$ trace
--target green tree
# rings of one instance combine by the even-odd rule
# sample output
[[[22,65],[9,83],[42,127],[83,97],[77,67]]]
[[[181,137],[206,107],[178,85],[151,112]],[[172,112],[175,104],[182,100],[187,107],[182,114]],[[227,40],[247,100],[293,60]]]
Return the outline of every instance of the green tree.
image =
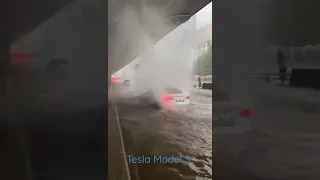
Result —
[[[195,74],[202,76],[211,75],[212,75],[212,47],[210,47],[207,52],[200,56],[196,61],[194,66],[194,70]]]

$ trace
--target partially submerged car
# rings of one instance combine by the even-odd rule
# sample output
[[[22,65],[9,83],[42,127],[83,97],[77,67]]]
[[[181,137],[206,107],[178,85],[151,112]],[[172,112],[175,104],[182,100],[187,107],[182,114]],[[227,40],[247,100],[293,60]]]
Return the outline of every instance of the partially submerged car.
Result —
[[[213,122],[213,133],[216,134],[226,135],[235,134],[245,134],[251,130],[251,120],[252,114],[251,109],[241,105],[241,103],[232,101],[232,99],[225,93],[214,88],[213,92],[212,93],[213,102],[212,106],[213,116],[212,114]]]
[[[142,103],[146,103],[152,105],[164,108],[171,108],[175,106],[188,105],[190,102],[190,95],[187,94],[181,90],[177,88],[171,87],[165,87],[158,92],[154,90],[150,90],[142,94],[140,97]]]
[[[140,87],[140,88],[133,87],[129,84],[127,84],[117,92],[117,101],[120,102],[128,104],[137,104],[145,106],[150,106],[156,108],[170,108],[179,106],[188,105],[190,102],[190,95],[187,94],[181,90],[177,88],[170,87],[160,88],[157,90],[149,88],[144,88]]]

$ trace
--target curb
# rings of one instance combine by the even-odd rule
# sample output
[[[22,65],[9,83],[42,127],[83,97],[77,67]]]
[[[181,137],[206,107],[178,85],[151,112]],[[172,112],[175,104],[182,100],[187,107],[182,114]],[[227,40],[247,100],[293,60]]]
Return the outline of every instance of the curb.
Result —
[[[122,132],[119,120],[119,116],[117,106],[118,105],[114,104],[114,110],[116,114],[117,124],[118,127],[117,127],[120,133],[119,135],[120,135],[121,144],[122,146],[120,150],[120,154],[121,154],[124,161],[125,166],[124,173],[125,173],[122,179],[125,180],[123,179],[127,180],[131,180],[130,172],[129,169],[129,165],[128,165],[126,152],[123,138],[122,133]]]
[[[199,92],[192,90],[191,89],[191,93],[204,96],[207,97],[212,97],[212,94],[207,93],[203,92]]]

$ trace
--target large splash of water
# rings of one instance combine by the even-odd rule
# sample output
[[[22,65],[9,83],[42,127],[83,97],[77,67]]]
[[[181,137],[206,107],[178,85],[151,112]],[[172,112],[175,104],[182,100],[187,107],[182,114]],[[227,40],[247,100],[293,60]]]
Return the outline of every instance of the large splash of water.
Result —
[[[122,78],[126,78],[134,82],[131,84],[138,90],[143,91],[147,89],[151,89],[155,92],[159,93],[166,87],[174,87],[188,93],[191,84],[192,70],[192,53],[195,47],[194,41],[196,26],[195,17],[176,28],[177,25],[173,23],[172,19],[165,16],[165,12],[161,8],[148,5],[142,5],[139,7],[128,5],[123,10],[117,18],[118,26],[119,30],[116,37],[114,50],[117,57],[129,57],[133,53],[139,55],[131,63],[120,70],[126,76]],[[167,33],[170,29],[175,29],[163,38],[159,40],[160,36]],[[121,44],[127,44],[126,49],[118,46]],[[139,64],[139,68],[136,68],[135,64]]]

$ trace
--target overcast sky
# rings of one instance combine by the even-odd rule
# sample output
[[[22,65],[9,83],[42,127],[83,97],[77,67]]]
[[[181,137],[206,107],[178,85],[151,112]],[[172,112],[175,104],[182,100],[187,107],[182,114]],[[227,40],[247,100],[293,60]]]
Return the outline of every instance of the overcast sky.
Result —
[[[212,2],[209,3],[209,4],[204,7],[204,8],[197,12],[196,16],[197,20],[197,28],[201,28],[208,24],[212,23]]]

